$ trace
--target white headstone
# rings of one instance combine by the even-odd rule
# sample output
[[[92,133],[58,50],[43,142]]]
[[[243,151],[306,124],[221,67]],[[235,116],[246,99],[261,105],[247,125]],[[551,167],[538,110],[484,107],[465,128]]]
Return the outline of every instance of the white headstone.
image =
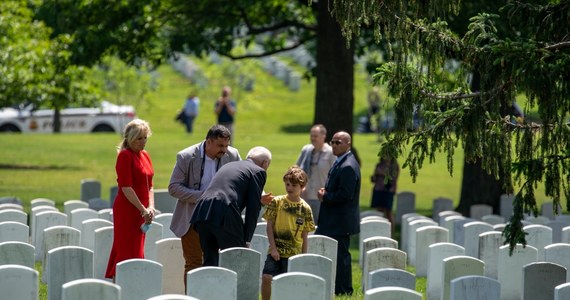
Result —
[[[85,202],[80,200],[68,200],[63,203],[64,209],[64,213],[68,216],[68,220],[71,214],[71,211],[75,210],[73,209],[83,208],[87,208],[89,207],[88,203]]]
[[[533,224],[545,225],[547,222],[551,221],[550,219],[544,216],[526,216],[524,220],[530,223]]]
[[[70,226],[79,230],[83,229],[82,228],[82,222],[86,220],[93,219],[98,219],[98,212],[95,210],[88,208],[77,208],[79,209],[72,210],[70,214],[69,222],[69,226]]]
[[[423,227],[430,226],[437,226],[437,223],[430,219],[429,220],[425,219],[418,219],[410,222],[408,230],[409,234],[407,238],[408,242],[408,247],[406,252],[408,253],[408,260],[409,264],[415,266],[416,262],[417,245],[416,244],[417,240],[416,233],[417,235],[417,230]],[[401,238],[406,238],[405,236]]]
[[[570,226],[567,226],[562,229],[561,239],[561,243],[566,243],[570,244]]]
[[[396,203],[395,207],[396,211],[395,216],[395,220],[396,224],[402,224],[402,216],[407,213],[416,212],[415,205],[415,193],[407,191],[403,191],[396,194]]]
[[[362,222],[365,218],[370,217],[379,217],[383,219],[387,220],[382,212],[375,210],[368,210],[364,211],[361,211],[360,214],[360,219]]]
[[[155,260],[157,259],[157,246],[156,242],[157,242],[163,239],[163,228],[162,224],[153,221],[151,226],[149,230],[145,233],[144,251],[146,259]]]
[[[55,207],[55,201],[51,200],[52,199],[41,198],[37,198],[30,201],[30,205],[31,209],[41,206],[48,206]]]
[[[53,249],[48,252],[47,261],[50,266],[47,277],[48,291],[48,300],[59,300],[62,296],[62,285],[73,280],[93,277],[93,252],[85,248],[73,246],[66,246]]]
[[[407,271],[401,269],[393,268],[383,268],[370,272],[368,276],[368,280],[366,286],[369,290],[370,289],[381,287],[400,287],[415,290],[416,286],[416,279],[415,275]]]
[[[81,192],[80,197],[82,201],[88,202],[88,200],[95,198],[100,198],[101,196],[101,184],[98,180],[94,179],[82,179],[81,182]]]
[[[24,212],[22,210],[14,209],[3,209],[5,210],[0,210],[0,223],[5,222],[17,222],[23,224],[27,226],[27,219],[28,215]]]
[[[554,299],[554,291],[555,287],[566,282],[566,268],[556,264],[548,262],[537,262],[528,264],[523,267],[522,295],[521,300],[550,299]]]
[[[430,218],[422,215],[419,215],[415,213],[409,213],[402,216],[401,230],[400,237],[400,244],[401,250],[408,252],[409,248],[409,237],[410,235],[409,226],[412,221],[419,220],[427,220],[434,221]]]
[[[499,215],[496,215],[492,214],[490,215],[486,215],[481,218],[482,222],[489,223],[487,224],[493,225],[502,224],[506,222],[505,218]]]
[[[13,221],[5,221],[0,223],[0,243],[10,241],[16,241],[25,243],[29,243],[29,227],[21,222]]]
[[[97,218],[98,219],[89,219],[82,222],[81,235],[81,246],[91,250],[94,250],[95,230],[104,227],[113,226],[113,223],[109,221]]]
[[[479,235],[486,232],[493,231],[493,227],[491,225],[484,222],[470,222],[465,224],[464,225],[464,241],[465,255],[473,257],[478,259],[479,249]]]
[[[463,247],[452,243],[437,243],[429,246],[428,255],[428,266],[426,290],[427,299],[433,300],[437,300],[441,299],[442,293],[442,287],[443,261],[445,258],[464,255],[465,251]]]
[[[332,282],[334,287],[336,276],[337,251],[337,241],[329,237],[321,235],[310,235],[308,238],[308,248],[307,253],[319,254],[332,260],[333,270]]]
[[[34,255],[34,246],[27,243],[13,241],[11,242],[6,242],[0,243],[0,265],[8,265],[12,264],[25,266],[30,268],[34,268],[35,264]]]
[[[260,253],[252,249],[239,247],[225,249],[220,251],[219,258],[219,266],[233,271],[237,273],[237,299],[244,300],[258,300],[260,289],[260,278],[259,276],[261,267],[260,264]],[[277,276],[272,279],[275,280]]]
[[[477,220],[481,220],[482,216],[489,215],[493,214],[493,207],[487,204],[475,204],[470,206],[470,217]]]
[[[62,300],[97,300],[101,299],[110,300],[121,300],[121,287],[113,283],[104,280],[88,278],[89,279],[80,279],[71,281],[63,284],[62,287]]]
[[[313,254],[299,254],[293,256],[289,258],[288,265],[288,272],[302,272],[312,274],[317,276],[321,278],[325,281],[325,291],[329,291],[325,293],[325,300],[334,299],[334,290],[332,280],[332,269],[337,267],[332,265],[332,260],[321,255]]]
[[[504,239],[501,232],[493,231],[489,231],[479,235],[479,243],[478,258],[482,260],[485,264],[485,276],[495,279],[497,279],[499,250],[499,248],[503,245]]]
[[[58,211],[55,207],[42,205],[42,206],[33,207],[31,210],[29,219],[30,235],[31,239],[30,240],[32,244],[35,242],[35,235],[36,237],[35,230],[35,223],[36,215],[42,212],[47,211],[51,211],[58,212]],[[67,225],[65,224],[60,224],[63,225]]]
[[[112,212],[112,208],[107,208],[109,209],[103,209],[99,211],[98,212],[98,218],[103,219],[108,221],[113,222]]]
[[[150,298],[146,299],[148,300],[202,300],[196,298],[184,295],[174,294],[166,294],[164,295],[157,296]]]
[[[156,261],[163,265],[163,275],[162,279],[163,287],[163,293],[172,294],[184,294],[184,281],[183,277],[184,271],[184,260],[180,238],[166,238],[168,239],[163,239],[156,242],[157,248],[157,256]]]
[[[568,270],[570,269],[570,244],[559,243],[549,245],[544,248],[545,261],[553,263],[560,265],[564,267]],[[570,272],[567,272],[566,282],[570,282]]]
[[[523,227],[523,230],[527,233],[526,238],[527,245],[535,247],[538,251],[537,260],[542,261],[544,260],[544,247],[548,245],[552,244],[552,229],[544,225],[540,225],[536,224],[537,225],[528,225]]]
[[[398,249],[398,243],[397,241],[387,237],[382,237],[379,236],[375,237],[371,237],[364,240],[361,248],[360,252],[362,252],[362,256],[363,258],[361,263],[360,266],[362,268],[364,263],[365,257],[368,251],[369,251],[376,248],[391,248]]]
[[[173,215],[172,213],[161,213],[154,218],[153,221],[154,222],[160,223],[162,226],[162,237],[163,239],[168,238],[176,238],[175,234],[170,230],[170,227]]]
[[[564,223],[559,221],[550,221],[544,224],[552,229],[552,243],[561,243],[562,241],[562,229],[568,225]]]
[[[363,262],[363,241],[371,237],[384,237],[391,238],[391,226],[390,222],[386,221],[378,220],[367,220],[360,222],[359,245],[359,262],[361,266]]]
[[[442,290],[442,300],[450,300],[451,281],[462,276],[475,275],[483,276],[484,272],[484,262],[478,259],[472,257],[466,256],[454,256],[443,259]]]
[[[50,266],[47,261],[47,253],[51,250],[59,247],[70,246],[80,246],[81,232],[74,228],[67,226],[55,226],[44,229],[44,246],[43,248],[45,252],[43,259],[42,257],[43,271],[41,280],[45,283],[47,281],[47,275],[49,271]]]
[[[464,241],[465,243],[465,231],[464,233],[465,228],[464,225],[471,222],[476,222],[478,221],[476,219],[468,218],[465,219],[464,219],[453,221],[453,237],[452,242],[459,245],[464,247],[465,246]],[[450,236],[450,241],[451,239],[451,234]]]
[[[441,227],[442,225],[443,227],[442,221],[443,223],[444,218],[450,216],[462,216],[462,214],[456,211],[450,210],[446,210],[438,212],[437,217],[437,221]]]
[[[439,197],[434,199],[433,198],[432,205],[433,209],[432,210],[432,219],[437,222],[439,222],[439,213],[445,211],[453,211],[454,207],[453,202],[451,199],[443,197]]]
[[[301,300],[325,300],[326,286],[325,282],[322,278],[312,274],[297,272],[287,272],[273,277],[271,292],[272,291],[271,299],[276,300],[288,300],[292,299]],[[239,297],[238,295],[238,299],[245,299]],[[254,300],[258,300],[257,296]]]
[[[398,287],[380,287],[378,288],[371,289],[365,292],[364,300],[393,300],[391,299],[397,300],[422,300],[422,295],[416,291],[404,288]]]
[[[267,236],[267,222],[258,222],[254,232],[254,234],[262,235],[263,236]]]
[[[541,214],[541,215],[546,217],[550,219],[550,220],[554,220],[555,219],[555,215],[562,213],[562,208],[559,204],[556,213],[554,210],[554,203],[552,202],[543,202],[541,205],[541,210],[540,208]]]
[[[380,269],[387,268],[395,268],[405,270],[406,266],[406,253],[400,250],[392,248],[376,248],[367,252],[365,258],[362,274],[362,281],[363,291],[368,289],[367,285],[368,279],[370,272]]]
[[[121,300],[134,300],[145,299],[162,294],[162,265],[153,261],[145,259],[130,259],[117,263],[116,268],[115,283],[121,287]],[[222,288],[222,286],[211,285],[208,289],[212,292],[216,291],[218,288]],[[216,286],[216,288],[211,288],[212,286]]]
[[[67,225],[67,216],[61,212],[51,211],[44,211],[38,213],[35,218],[34,228],[32,239],[32,244],[36,247],[36,251],[35,256],[37,262],[43,259],[45,254],[44,245],[44,229],[55,226],[63,226]]]
[[[114,234],[112,226],[95,229],[94,234],[94,246],[93,250],[94,272],[94,277],[100,279],[104,279],[107,266],[109,259],[113,241]]]
[[[96,211],[101,211],[99,210],[111,208],[110,202],[107,200],[100,198],[93,198],[88,200],[88,208],[92,209]]]
[[[554,291],[554,300],[565,300],[570,299],[570,282],[568,282],[557,286]]]
[[[450,241],[454,242],[453,241],[455,233],[454,232],[455,222],[468,219],[466,217],[458,215],[449,215],[451,216],[446,216],[441,219],[440,220],[440,225],[448,230],[449,234]]]
[[[513,212],[513,205],[514,195],[510,194],[504,194],[500,196],[500,215],[504,217],[508,220],[512,216]]]
[[[499,300],[501,299],[500,294],[501,291],[500,284],[497,280],[483,276],[464,276],[451,280],[450,299],[455,300],[465,300],[472,299]]]
[[[218,267],[201,267],[192,270],[187,273],[187,295],[203,300],[207,300],[228,299],[233,300],[237,299],[237,273],[229,269]]]
[[[264,264],[264,263],[267,257],[269,246],[269,242],[268,237],[264,235],[254,234],[251,241],[251,245],[250,248],[260,253],[260,264],[261,268],[260,273],[263,268]],[[261,277],[261,272],[260,275]]]
[[[428,272],[429,252],[429,246],[433,244],[449,242],[448,230],[442,227],[438,226],[426,226],[416,230],[416,277],[426,277]]]
[[[502,299],[520,299],[521,295],[523,277],[522,274],[524,265],[537,261],[537,249],[531,246],[527,246],[523,248],[522,244],[517,244],[513,250],[512,257],[509,253],[509,245],[500,246],[499,253],[498,268],[497,272],[498,276],[497,278],[501,285],[501,295]]]
[[[173,197],[169,194],[168,189],[154,189],[155,208],[159,210],[163,213],[173,213],[176,203],[177,199]]]
[[[2,299],[10,299],[33,300],[39,299],[39,275],[37,271],[29,267],[18,265],[0,265],[0,288]]]

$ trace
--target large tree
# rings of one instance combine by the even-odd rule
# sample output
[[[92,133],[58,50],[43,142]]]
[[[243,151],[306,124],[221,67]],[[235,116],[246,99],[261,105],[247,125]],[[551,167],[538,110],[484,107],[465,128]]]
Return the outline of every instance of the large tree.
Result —
[[[55,29],[53,35],[68,34],[74,36],[70,48],[73,54],[71,58],[72,63],[89,66],[98,62],[103,55],[112,53],[131,63],[146,61],[158,62],[177,52],[206,55],[213,51],[232,59],[241,59],[261,57],[279,53],[304,45],[314,53],[317,64],[311,75],[316,77],[315,113],[313,122],[326,124],[331,134],[339,130],[353,131],[353,115],[354,47],[348,48],[346,40],[342,35],[339,24],[332,17],[329,11],[331,3],[327,0],[310,3],[305,0],[290,1],[286,0],[238,0],[229,2],[225,0],[211,0],[189,1],[182,0],[98,1],[67,1],[45,0],[37,10],[37,16]],[[261,51],[238,54],[232,50],[239,46],[251,49],[251,45],[258,45]]]
[[[397,131],[381,148],[381,154],[394,157],[400,155],[406,146],[412,146],[404,164],[415,178],[425,159],[433,160],[435,153],[441,151],[448,154],[448,168],[452,170],[452,157],[457,147],[463,147],[466,161],[478,163],[488,175],[499,180],[503,191],[515,192],[514,213],[504,233],[512,247],[518,242],[525,242],[521,222],[525,213],[537,214],[535,190],[538,183],[544,183],[546,195],[554,200],[555,208],[562,198],[570,199],[570,127],[568,118],[570,109],[570,28],[565,26],[570,10],[570,0],[555,1],[509,2],[499,12],[502,16],[482,12],[471,18],[468,29],[461,37],[450,31],[444,19],[449,12],[457,12],[459,7],[456,1],[405,2],[397,1],[362,1],[360,6],[348,0],[336,0],[332,11],[343,26],[343,32],[350,39],[358,32],[361,25],[372,25],[390,41],[392,62],[382,66],[376,78],[388,83],[391,92],[396,98]],[[515,99],[519,93],[527,97],[526,112],[535,106],[538,110],[538,122],[531,122],[517,118],[510,112]],[[406,130],[414,119],[410,111],[415,106],[423,118],[423,128],[415,133]],[[481,190],[477,193],[486,193],[490,191]]]

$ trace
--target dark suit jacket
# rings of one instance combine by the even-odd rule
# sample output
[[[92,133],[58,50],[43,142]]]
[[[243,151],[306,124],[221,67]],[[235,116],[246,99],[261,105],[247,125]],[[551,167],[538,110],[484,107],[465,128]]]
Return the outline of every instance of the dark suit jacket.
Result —
[[[213,178],[209,186],[204,192],[198,201],[191,219],[189,223],[194,223],[206,221],[222,227],[230,234],[243,237],[245,242],[251,241],[257,222],[261,206],[261,196],[266,180],[266,171],[250,160],[245,160],[241,161],[231,162],[222,166]],[[247,207],[245,218],[242,222],[241,212]]]
[[[331,235],[342,235],[359,233],[360,229],[359,214],[359,198],[361,183],[360,167],[353,154],[349,153],[335,166],[330,171],[327,182],[325,186],[326,191],[324,195],[320,210],[316,234]]]

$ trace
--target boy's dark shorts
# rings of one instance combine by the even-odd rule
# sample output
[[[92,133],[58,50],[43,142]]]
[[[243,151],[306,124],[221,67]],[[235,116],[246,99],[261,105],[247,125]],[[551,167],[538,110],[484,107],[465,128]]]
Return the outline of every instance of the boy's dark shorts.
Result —
[[[278,261],[275,261],[270,254],[268,254],[265,263],[262,273],[274,276],[281,274],[286,273],[288,268],[288,258],[282,258]]]

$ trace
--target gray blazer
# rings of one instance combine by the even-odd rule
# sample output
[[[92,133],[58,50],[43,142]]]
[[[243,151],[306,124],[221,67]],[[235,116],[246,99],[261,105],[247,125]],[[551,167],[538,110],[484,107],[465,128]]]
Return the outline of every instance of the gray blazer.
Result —
[[[176,163],[173,170],[168,188],[169,194],[173,197],[178,199],[174,211],[170,227],[171,231],[178,237],[185,235],[190,227],[190,220],[194,210],[197,201],[202,193],[199,189],[200,179],[200,173],[203,159],[202,150],[203,142],[193,145],[177,153]],[[241,158],[237,149],[229,146],[225,155],[220,158],[220,167],[225,164],[232,161],[239,161]]]

